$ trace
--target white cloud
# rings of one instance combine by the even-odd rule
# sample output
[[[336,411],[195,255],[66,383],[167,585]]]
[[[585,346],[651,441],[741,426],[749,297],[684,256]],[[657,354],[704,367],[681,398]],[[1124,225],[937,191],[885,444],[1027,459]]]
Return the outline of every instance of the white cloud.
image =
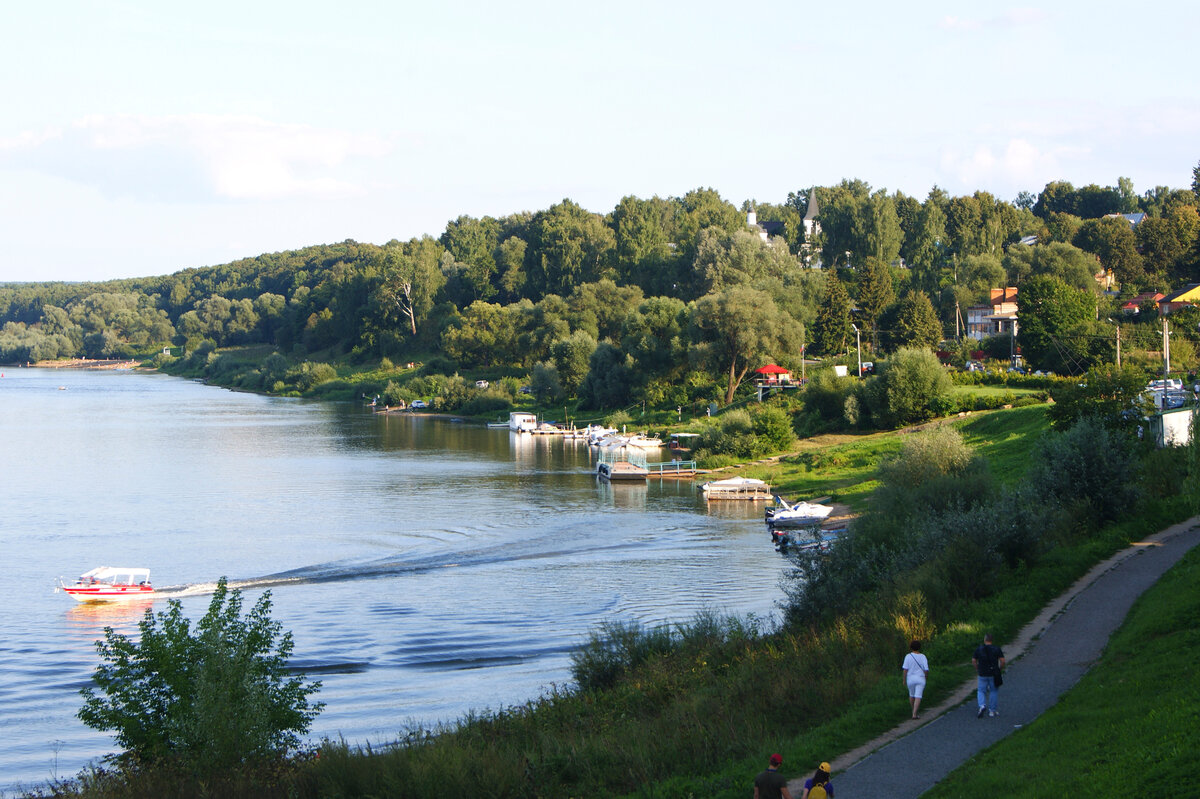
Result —
[[[1020,27],[1038,25],[1050,19],[1044,10],[1033,8],[1014,8],[986,18],[965,18],[948,15],[939,20],[938,26],[946,30],[973,31],[999,27]]]
[[[982,144],[970,152],[954,149],[947,150],[941,154],[941,169],[955,178],[960,186],[996,186],[1011,190],[1031,187],[1040,188],[1050,176],[1057,175],[1061,168],[1059,159],[1064,153],[1057,151],[1044,151],[1026,139],[1015,138],[996,145]]]
[[[109,115],[80,118],[66,128],[24,132],[15,137],[0,140],[0,162],[94,187],[106,195],[160,201],[247,200],[342,196],[359,193],[362,182],[352,165],[357,159],[377,159],[391,150],[391,143],[379,135],[272,122],[249,116],[191,114],[170,116]]]

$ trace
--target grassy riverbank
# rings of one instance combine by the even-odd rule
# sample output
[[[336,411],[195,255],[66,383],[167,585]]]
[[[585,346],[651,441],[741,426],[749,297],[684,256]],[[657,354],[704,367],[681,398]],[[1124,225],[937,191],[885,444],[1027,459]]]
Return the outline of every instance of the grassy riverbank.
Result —
[[[142,774],[132,780],[92,778],[80,785],[84,796],[126,796],[163,793],[179,796],[234,795],[340,797],[374,796],[423,797],[457,792],[509,796],[745,797],[751,780],[770,751],[783,751],[787,763],[804,764],[833,759],[900,723],[908,713],[907,702],[895,690],[896,664],[910,637],[923,637],[930,658],[950,665],[934,672],[927,693],[929,706],[946,697],[970,675],[967,655],[986,627],[1003,638],[1011,635],[1093,564],[1127,543],[1188,516],[1187,504],[1178,497],[1151,502],[1125,524],[1074,530],[1035,562],[1010,568],[995,594],[954,606],[950,614],[934,619],[918,594],[887,591],[824,624],[784,630],[765,629],[753,619],[701,618],[691,624],[659,631],[616,626],[598,633],[586,651],[583,671],[591,683],[582,690],[559,690],[516,707],[464,720],[453,729],[412,731],[404,746],[362,753],[334,743],[278,772],[251,772],[230,781],[180,784],[176,774]],[[898,451],[912,430],[806,441],[794,453],[775,461],[746,466],[742,472],[767,477],[784,493],[797,496],[834,496],[860,509],[868,507],[880,459]],[[965,440],[986,457],[999,484],[1019,482],[1047,425],[1043,406],[976,414],[937,423],[959,427]]]

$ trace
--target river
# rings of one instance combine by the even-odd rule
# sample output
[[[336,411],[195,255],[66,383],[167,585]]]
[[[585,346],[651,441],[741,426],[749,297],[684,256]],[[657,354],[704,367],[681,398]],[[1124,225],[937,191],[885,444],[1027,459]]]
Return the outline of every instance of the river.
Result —
[[[247,608],[268,588],[272,593],[272,616],[295,635],[293,662],[324,683],[316,699],[327,703],[309,738],[378,744],[394,740],[407,729],[457,719],[467,712],[522,703],[570,680],[570,652],[603,620],[685,621],[701,610],[774,616],[785,564],[770,546],[758,503],[718,503],[709,508],[688,480],[617,486],[596,481],[586,445],[525,436],[449,420],[374,413],[359,404],[306,401],[233,392],[155,373],[0,368],[0,564],[11,591],[0,606],[0,792],[70,776],[116,748],[110,736],[86,728],[75,716],[98,659],[94,645],[106,626],[133,632],[146,606],[79,605],[52,586],[97,565],[150,567],[157,590],[179,600],[192,620],[204,615],[214,582],[223,575],[245,594]]]

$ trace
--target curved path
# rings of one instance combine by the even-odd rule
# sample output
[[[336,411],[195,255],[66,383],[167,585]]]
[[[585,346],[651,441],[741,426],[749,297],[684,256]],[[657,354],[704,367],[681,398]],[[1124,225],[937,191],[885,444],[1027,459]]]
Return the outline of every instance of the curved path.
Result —
[[[938,707],[924,708],[922,721],[908,721],[882,737],[831,761],[834,773],[833,782],[839,797],[885,797],[889,799],[909,799],[920,796],[973,755],[1038,717],[1068,691],[1099,658],[1111,634],[1121,625],[1135,600],[1200,541],[1200,517],[1196,517],[1130,546],[1097,566],[1052,603],[1011,642],[996,641],[1004,649],[1008,663],[996,718],[976,718],[975,679],[971,679]],[[800,797],[808,772],[788,784],[793,796]]]

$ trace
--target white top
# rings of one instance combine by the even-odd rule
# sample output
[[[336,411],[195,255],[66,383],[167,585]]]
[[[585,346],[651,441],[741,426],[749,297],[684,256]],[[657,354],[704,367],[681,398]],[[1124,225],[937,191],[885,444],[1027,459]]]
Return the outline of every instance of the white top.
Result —
[[[906,657],[901,669],[909,670],[911,674],[914,669],[919,669],[922,677],[929,669],[929,665],[926,656],[920,653],[910,652]]]

